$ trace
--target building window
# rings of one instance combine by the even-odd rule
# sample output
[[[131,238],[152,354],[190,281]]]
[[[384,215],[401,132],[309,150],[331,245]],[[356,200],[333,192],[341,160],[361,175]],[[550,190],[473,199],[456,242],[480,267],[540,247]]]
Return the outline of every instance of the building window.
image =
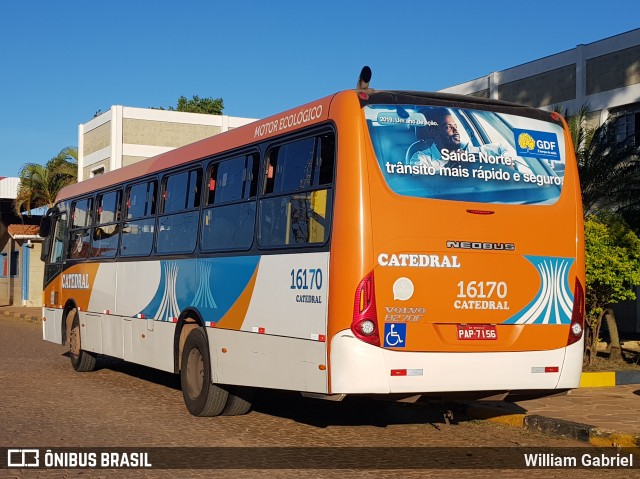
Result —
[[[7,277],[10,270],[10,276],[14,277],[18,276],[19,270],[18,272],[19,252],[15,251],[11,253],[11,259],[12,260],[8,261],[9,253],[5,252],[1,253],[0,258],[0,277],[5,278]]]
[[[638,113],[625,113],[617,115],[616,120],[616,139],[619,143],[625,140],[630,136],[635,136],[638,123]],[[635,137],[633,141],[635,145]]]
[[[640,104],[636,103],[622,107],[611,112],[611,116],[614,122],[616,134],[616,141],[621,142],[626,140],[631,137],[632,144],[636,144],[636,139],[640,131]]]
[[[93,177],[101,175],[105,173],[105,169],[104,166],[102,167],[100,167],[93,170],[91,170],[91,174],[90,177],[93,178]]]

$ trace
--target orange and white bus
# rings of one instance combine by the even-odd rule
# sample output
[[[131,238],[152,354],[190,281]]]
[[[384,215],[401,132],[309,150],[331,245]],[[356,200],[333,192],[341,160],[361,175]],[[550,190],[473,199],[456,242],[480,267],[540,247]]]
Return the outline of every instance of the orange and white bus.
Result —
[[[65,188],[43,222],[45,272],[43,339],[69,344],[72,364],[77,371],[93,370],[99,353],[180,375],[185,403],[192,415],[246,414],[253,388],[291,390],[315,397],[339,400],[347,395],[376,395],[392,399],[465,392],[479,396],[557,391],[578,387],[582,365],[584,308],[584,254],[581,198],[575,157],[565,121],[555,113],[480,98],[406,91],[379,91],[361,88],[340,93]]]

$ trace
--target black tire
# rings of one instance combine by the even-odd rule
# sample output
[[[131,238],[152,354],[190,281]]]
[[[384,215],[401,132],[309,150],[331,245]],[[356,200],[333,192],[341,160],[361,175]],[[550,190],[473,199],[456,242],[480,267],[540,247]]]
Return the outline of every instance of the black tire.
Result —
[[[184,401],[187,408],[192,415],[201,417],[216,416],[222,413],[226,405],[228,394],[227,390],[211,382],[211,364],[206,334],[203,328],[198,328],[191,331],[187,337],[182,354],[180,377]]]
[[[95,370],[97,359],[97,354],[82,350],[79,318],[76,309],[72,309],[67,316],[67,324],[71,324],[70,332],[68,340],[69,342],[69,353],[72,365],[75,370],[79,372],[89,372]]]
[[[221,415],[226,416],[230,416],[243,415],[248,413],[252,407],[252,403],[255,392],[254,388],[238,386],[233,386],[229,391],[227,401]]]

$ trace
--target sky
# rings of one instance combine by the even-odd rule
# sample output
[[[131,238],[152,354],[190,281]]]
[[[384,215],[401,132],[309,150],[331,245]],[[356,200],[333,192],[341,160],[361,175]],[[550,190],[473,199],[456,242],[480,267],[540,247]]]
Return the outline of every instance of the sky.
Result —
[[[361,67],[368,64],[373,70],[371,88],[434,91],[454,85],[640,27],[640,1],[620,0],[612,4],[583,0],[517,2],[512,0],[470,1],[413,1],[369,0],[365,2],[326,0],[318,1],[112,0],[100,2],[81,0],[0,1],[0,176],[18,176],[22,166],[30,162],[44,164],[64,148],[78,145],[78,125],[90,121],[98,110],[107,111],[114,104],[141,108],[176,106],[179,96],[223,98],[226,116],[262,118],[355,86]]]

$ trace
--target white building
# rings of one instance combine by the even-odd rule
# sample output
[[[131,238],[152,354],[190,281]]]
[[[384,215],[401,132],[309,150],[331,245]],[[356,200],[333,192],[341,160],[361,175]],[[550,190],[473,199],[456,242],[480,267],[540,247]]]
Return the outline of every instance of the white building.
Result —
[[[572,114],[587,103],[591,112],[590,119],[596,127],[603,123],[610,114],[626,116],[622,126],[629,133],[638,132],[640,125],[640,28],[588,44],[582,44],[572,49],[497,72],[493,72],[478,78],[440,91],[504,100],[541,108],[562,105]]]
[[[173,149],[255,121],[254,119],[234,117],[223,115],[212,115],[120,106],[112,106],[110,110],[79,126],[78,137],[78,181],[119,168]]]

